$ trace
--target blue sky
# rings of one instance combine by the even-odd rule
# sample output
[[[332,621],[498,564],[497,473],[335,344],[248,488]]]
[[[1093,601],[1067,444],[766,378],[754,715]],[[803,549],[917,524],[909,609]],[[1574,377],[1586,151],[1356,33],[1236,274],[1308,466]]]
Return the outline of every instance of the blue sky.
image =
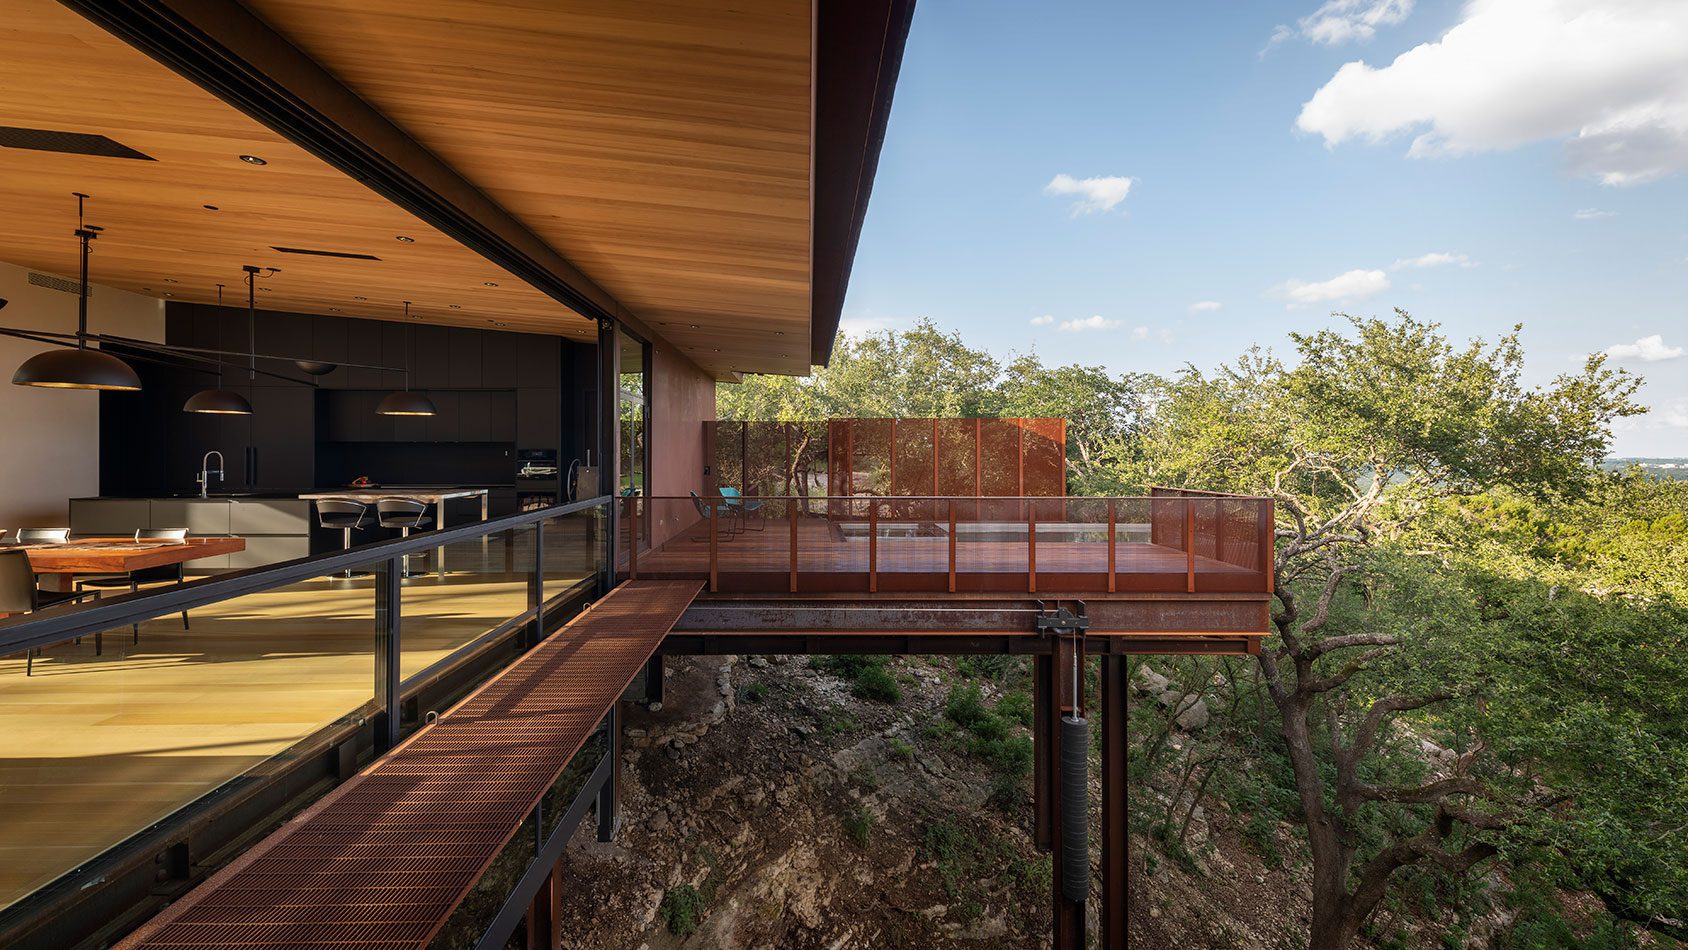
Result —
[[[1493,337],[1522,322],[1531,377],[1542,381],[1614,346],[1620,363],[1648,379],[1642,398],[1656,410],[1618,432],[1617,455],[1688,455],[1688,4],[1677,0],[1340,0],[1281,3],[1049,3],[920,0],[844,314],[849,332],[906,326],[923,316],[1000,355],[1034,349],[1049,361],[1099,363],[1118,371],[1218,365],[1255,343],[1287,350],[1287,332],[1331,325],[1333,309],[1368,315],[1400,306],[1460,337]]]

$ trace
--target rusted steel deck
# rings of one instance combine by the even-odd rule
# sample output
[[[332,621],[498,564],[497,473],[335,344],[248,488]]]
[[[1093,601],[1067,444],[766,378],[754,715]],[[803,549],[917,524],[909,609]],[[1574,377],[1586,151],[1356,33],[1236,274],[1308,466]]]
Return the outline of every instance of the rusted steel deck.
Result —
[[[426,945],[570,761],[700,590],[697,581],[643,580],[623,584],[440,718],[241,856],[121,943],[126,948],[286,947],[293,948],[418,948]]]

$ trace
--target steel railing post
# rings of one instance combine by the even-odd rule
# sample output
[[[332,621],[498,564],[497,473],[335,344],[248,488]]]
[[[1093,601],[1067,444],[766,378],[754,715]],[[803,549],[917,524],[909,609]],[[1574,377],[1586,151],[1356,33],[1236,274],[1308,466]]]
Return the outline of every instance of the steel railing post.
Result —
[[[400,733],[400,676],[402,655],[401,636],[402,556],[382,561],[375,571],[375,597],[374,700],[377,710],[374,719],[373,747],[376,755],[383,754],[397,744]]]
[[[530,576],[529,593],[530,609],[533,613],[533,621],[528,635],[529,645],[536,645],[544,637],[544,607],[545,603],[544,582],[544,540],[543,533],[544,521],[534,522],[533,549],[533,568]]]

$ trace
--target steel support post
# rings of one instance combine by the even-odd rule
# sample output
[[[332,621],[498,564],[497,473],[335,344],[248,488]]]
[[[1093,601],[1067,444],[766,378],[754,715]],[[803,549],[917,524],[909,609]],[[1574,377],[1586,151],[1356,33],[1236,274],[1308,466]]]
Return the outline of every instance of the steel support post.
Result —
[[[529,576],[529,606],[533,619],[527,626],[525,637],[525,646],[529,648],[536,646],[543,637],[545,631],[544,604],[544,574],[543,570],[544,556],[543,520],[532,524],[533,538],[533,561],[532,570]]]
[[[373,750],[375,755],[381,755],[395,746],[399,740],[401,721],[400,709],[401,629],[401,597],[403,570],[402,558],[390,558],[377,565],[374,576],[375,594],[374,699],[377,711],[373,719]]]
[[[610,769],[597,798],[597,841],[602,842],[612,841],[620,823],[618,807],[621,761],[621,747],[622,717],[621,704],[619,700],[611,705],[607,718],[607,727],[609,731],[606,753],[610,758]]]
[[[663,657],[660,651],[652,654],[645,667],[644,701],[647,705],[663,703],[664,699],[664,664]]]
[[[1078,688],[1077,703],[1074,702],[1074,690],[1082,674],[1083,658],[1082,639],[1075,636],[1061,636],[1056,639],[1054,654],[1047,658],[1049,668],[1047,696],[1043,705],[1044,721],[1040,736],[1045,751],[1038,757],[1045,762],[1048,790],[1046,810],[1049,822],[1052,869],[1053,933],[1052,946],[1057,950],[1082,950],[1085,946],[1085,903],[1067,898],[1064,893],[1062,830],[1063,816],[1061,807],[1062,779],[1060,766],[1062,721],[1064,713],[1082,714],[1083,690]]]
[[[1100,662],[1100,691],[1102,730],[1101,757],[1102,892],[1100,912],[1102,947],[1123,948],[1129,945],[1128,918],[1129,873],[1127,760],[1128,748],[1128,658],[1121,655],[1105,655]]]
[[[530,904],[526,919],[526,947],[530,950],[558,950],[561,946],[561,890],[559,884],[561,865],[560,861],[551,870]]]
[[[1051,722],[1050,710],[1053,674],[1052,658],[1047,655],[1034,656],[1034,792],[1033,797],[1034,819],[1034,843],[1039,850],[1049,852],[1053,846],[1053,819],[1054,801],[1051,785],[1056,749],[1051,737],[1054,727]]]

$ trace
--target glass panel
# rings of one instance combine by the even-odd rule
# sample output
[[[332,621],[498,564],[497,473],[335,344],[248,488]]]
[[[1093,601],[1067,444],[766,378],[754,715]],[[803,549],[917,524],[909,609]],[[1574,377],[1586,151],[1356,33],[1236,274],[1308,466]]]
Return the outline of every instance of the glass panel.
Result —
[[[595,507],[570,514],[552,517],[543,523],[544,538],[543,561],[544,592],[547,602],[596,577],[602,569],[604,553],[605,507]]]
[[[249,782],[363,727],[374,708],[376,621],[374,581],[367,577],[321,577],[173,614],[40,650],[32,659],[17,655],[0,659],[0,899],[7,906],[229,782]]]
[[[410,558],[409,575],[402,584],[401,679],[409,678],[443,660],[494,629],[529,610],[532,605],[533,527],[528,525],[456,542]]]
[[[647,373],[649,344],[618,330],[620,374],[619,385],[619,445],[620,495],[649,495],[648,473],[650,450],[648,439],[650,402],[649,378]]]

